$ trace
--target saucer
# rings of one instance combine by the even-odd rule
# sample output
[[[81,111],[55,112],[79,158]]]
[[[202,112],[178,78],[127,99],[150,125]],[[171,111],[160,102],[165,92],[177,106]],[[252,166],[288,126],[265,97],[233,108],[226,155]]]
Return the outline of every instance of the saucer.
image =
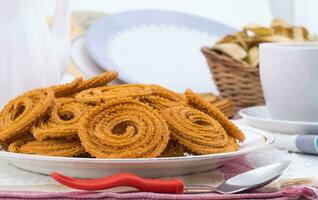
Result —
[[[318,133],[318,122],[304,122],[296,121],[280,120],[272,119],[266,107],[267,106],[254,106],[256,107],[251,107],[243,109],[241,109],[239,113],[243,118],[246,122],[248,124],[253,127],[272,132],[291,134],[299,134],[297,135],[312,134],[317,135]]]

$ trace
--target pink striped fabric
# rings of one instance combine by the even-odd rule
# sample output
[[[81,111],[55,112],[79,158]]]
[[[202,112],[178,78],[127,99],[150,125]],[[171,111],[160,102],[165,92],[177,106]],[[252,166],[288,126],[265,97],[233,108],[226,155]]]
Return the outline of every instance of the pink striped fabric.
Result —
[[[0,192],[0,199],[7,199],[5,200],[14,199],[52,199],[56,200],[60,199],[62,200],[85,199],[95,199],[118,200],[147,200],[151,199],[158,200],[220,200],[243,199],[263,199],[286,200],[307,199],[311,200],[318,199],[318,189],[311,187],[301,186],[303,187],[289,187],[284,189],[280,191],[267,193],[255,193],[233,194],[226,195],[214,194],[188,194],[180,195],[166,194],[144,193],[120,193],[122,194],[115,193],[103,192],[99,193],[89,192],[27,192]]]

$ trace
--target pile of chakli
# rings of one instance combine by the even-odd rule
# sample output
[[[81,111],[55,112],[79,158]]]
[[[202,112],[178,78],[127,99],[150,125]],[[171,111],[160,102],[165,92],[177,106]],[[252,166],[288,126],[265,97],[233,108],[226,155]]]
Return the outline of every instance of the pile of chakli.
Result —
[[[186,152],[197,155],[236,151],[239,147],[239,143],[245,140],[244,134],[214,105],[204,98],[188,89],[183,96],[158,85],[130,84],[107,86],[109,82],[117,78],[117,72],[107,72],[88,80],[77,79],[70,83],[31,91],[21,95],[9,102],[0,112],[0,140],[3,150],[20,153],[55,156],[110,158],[147,158],[177,156],[183,156]],[[219,107],[228,108],[228,104],[218,99]]]
[[[234,104],[234,102],[228,99],[222,98],[213,94],[214,93],[201,93],[197,95],[199,95],[215,106],[221,111],[225,114],[225,116],[229,118],[233,117],[237,113],[237,109]]]
[[[243,30],[234,34],[228,35],[223,38],[214,45],[212,49],[224,54],[236,60],[244,63],[250,67],[259,67],[259,44],[267,42],[305,42],[318,41],[317,36],[309,34],[308,30],[304,27],[300,26],[293,26],[282,20],[278,19],[274,19],[272,22],[270,27],[266,27],[255,24],[251,24],[243,27]]]

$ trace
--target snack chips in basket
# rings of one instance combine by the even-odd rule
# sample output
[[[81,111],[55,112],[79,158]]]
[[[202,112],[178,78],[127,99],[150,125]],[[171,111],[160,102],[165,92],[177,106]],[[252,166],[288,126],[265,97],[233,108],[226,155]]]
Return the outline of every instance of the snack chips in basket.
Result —
[[[244,26],[242,30],[238,32],[224,37],[213,46],[213,50],[215,50],[228,56],[234,59],[248,64],[247,66],[255,67],[259,67],[259,51],[258,47],[260,43],[269,42],[307,42],[318,41],[317,36],[311,35],[305,27],[301,26],[293,26],[282,20],[278,19],[274,19],[269,27],[261,26],[257,24],[252,24]]]

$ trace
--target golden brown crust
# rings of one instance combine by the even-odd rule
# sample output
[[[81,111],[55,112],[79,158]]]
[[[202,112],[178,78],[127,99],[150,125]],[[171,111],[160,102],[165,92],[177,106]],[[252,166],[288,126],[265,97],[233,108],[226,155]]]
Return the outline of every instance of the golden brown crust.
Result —
[[[127,98],[125,97],[134,98],[139,98],[143,96],[149,95],[153,94],[150,88],[146,85],[140,84],[124,84],[122,85],[107,86],[96,88],[94,88],[88,89],[77,94],[75,97],[78,101],[83,103],[95,105],[98,105],[117,98]]]
[[[9,145],[14,142],[19,141],[27,142],[30,141],[34,140],[34,138],[32,134],[28,132],[27,132],[25,133],[24,133],[15,137],[10,139],[11,140],[5,140],[7,141],[3,142],[0,143],[2,151],[3,150],[8,151]]]
[[[180,95],[160,86],[156,85],[147,85],[148,89],[151,90],[151,95],[145,95],[138,98],[138,100],[149,105],[155,109],[160,110],[175,106],[186,105],[186,101],[185,98]]]
[[[123,84],[121,85],[108,86],[102,87],[89,89],[82,92],[78,93],[75,97],[78,101],[89,104],[98,105],[117,98],[127,98],[125,97],[140,99],[141,101],[149,103],[152,106],[159,107],[166,106],[167,102],[182,104],[186,104],[186,100],[180,95],[162,87],[157,85],[133,84]]]
[[[188,101],[188,104],[197,109],[207,114],[219,122],[223,127],[229,136],[230,136],[240,141],[240,142],[244,141],[245,137],[241,130],[232,123],[220,110],[213,105],[211,104],[203,98],[198,95],[197,95],[190,90],[186,90],[185,95]]]
[[[54,99],[54,94],[52,90],[48,89],[38,89],[26,93],[12,100],[1,110],[0,117],[0,141],[4,141],[9,140],[22,134],[29,131],[34,123],[38,121],[38,119],[47,114],[50,108],[52,107]]]
[[[178,140],[174,139],[170,139],[166,147],[162,153],[161,153],[160,157],[180,157],[184,156],[185,150],[184,146],[179,143]]]
[[[79,140],[67,141],[69,140],[56,140],[38,141],[34,140],[32,141],[28,141],[18,140],[9,145],[8,151],[17,153],[34,154],[38,155],[55,156],[71,157],[80,155],[84,153],[86,153],[81,145]]]
[[[213,105],[189,91],[183,96],[158,85],[130,84],[111,86],[104,86],[110,81],[117,77],[117,72],[107,72],[91,79],[83,81],[81,78],[67,84],[54,86],[48,88],[35,90],[26,93],[9,102],[0,113],[0,144],[3,150],[20,153],[56,156],[76,156],[83,155],[100,158],[145,158],[183,156],[185,152],[195,155],[202,154],[219,153],[238,150],[237,140],[244,141],[244,136],[215,106],[223,110],[227,114],[232,112],[231,102],[209,96],[215,105]]]
[[[234,116],[236,114],[236,110],[235,107],[234,102],[228,99],[223,99],[217,96],[212,93],[200,93],[196,94],[203,98],[210,103],[217,107],[220,111],[224,113],[226,117],[230,118]],[[185,95],[181,95],[184,96],[185,98]]]
[[[151,89],[152,93],[152,95],[163,98],[167,99],[173,102],[186,103],[186,99],[180,95],[170,90],[158,85],[147,85],[147,87]]]
[[[40,141],[51,139],[56,139],[67,138],[65,139],[77,138],[78,134],[78,123],[81,118],[88,112],[88,107],[78,102],[73,98],[60,98],[56,100],[51,112],[49,114],[49,118],[45,120],[40,121],[37,125],[32,128],[32,133],[35,138]]]
[[[113,71],[109,71],[111,72],[105,72],[97,76],[87,80],[83,80],[82,78],[78,78],[71,82],[72,83],[68,83],[61,85],[57,85],[50,87],[54,92],[56,97],[68,97],[73,95],[78,92],[91,88],[94,88],[104,86],[113,80],[114,80],[118,77],[118,73]]]
[[[233,117],[236,113],[236,111],[233,101],[226,99],[220,99],[216,101],[212,104],[216,107],[228,118]]]
[[[88,114],[80,121],[79,128],[79,136],[83,146],[93,157],[102,158],[149,158],[159,156],[167,145],[169,138],[169,131],[167,125],[159,114],[154,110],[148,106],[136,100],[127,98],[125,99],[122,98],[111,101],[96,108]]]
[[[60,97],[66,97],[71,95],[75,93],[77,88],[79,84],[83,81],[82,78],[78,78],[76,79],[70,83],[63,84],[61,85],[56,85],[49,88],[52,89],[54,91],[55,97],[59,98]]]
[[[167,98],[154,95],[147,95],[149,96],[145,96],[138,98],[139,101],[144,103],[147,104],[153,108],[157,110],[162,110],[167,108],[176,106],[185,105],[185,103],[184,102],[176,101],[171,100]]]
[[[162,114],[163,117],[169,125],[172,134],[178,141],[180,143],[194,152],[201,154],[219,153],[234,150],[232,142],[231,144],[229,138],[222,126],[215,120],[208,115],[198,110],[188,107],[180,106],[176,107],[169,108],[163,111]]]
[[[111,72],[105,72],[97,76],[87,80],[80,82],[76,89],[76,92],[80,92],[87,89],[92,88],[94,88],[104,86],[108,84],[110,82],[114,80],[118,77],[118,73],[114,71],[109,71]]]

